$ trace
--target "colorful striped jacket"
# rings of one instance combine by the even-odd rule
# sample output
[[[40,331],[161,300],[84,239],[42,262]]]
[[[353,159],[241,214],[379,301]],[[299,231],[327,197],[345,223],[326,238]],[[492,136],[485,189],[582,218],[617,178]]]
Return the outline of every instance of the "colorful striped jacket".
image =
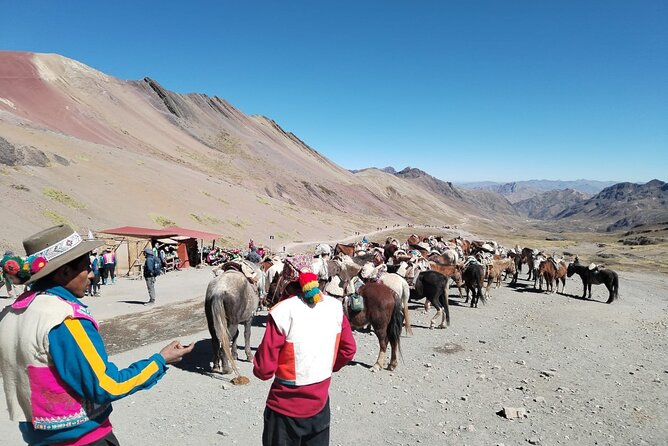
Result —
[[[33,287],[0,313],[0,366],[10,418],[18,422],[25,441],[32,445],[50,444],[77,445],[83,437],[86,443],[105,436],[112,429],[108,419],[112,410],[111,402],[152,386],[163,376],[167,367],[160,353],[134,363],[121,371],[109,360],[103,341],[98,331],[98,324],[79,300],[63,287],[36,283]]]

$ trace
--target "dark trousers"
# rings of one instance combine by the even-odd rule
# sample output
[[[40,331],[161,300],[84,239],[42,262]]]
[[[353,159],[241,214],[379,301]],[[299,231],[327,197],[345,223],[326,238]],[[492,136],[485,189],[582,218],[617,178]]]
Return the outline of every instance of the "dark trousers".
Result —
[[[262,442],[263,446],[325,446],[329,445],[330,422],[331,414],[330,414],[329,399],[324,408],[317,414],[311,417],[305,418],[294,418],[278,413],[267,407],[264,412],[264,427],[262,437]]]
[[[87,446],[120,446],[120,444],[118,440],[115,436],[113,432],[110,432],[110,433],[98,440],[88,444]]]
[[[115,279],[115,264],[111,263],[113,264],[105,264],[105,274],[107,275],[106,279],[111,279],[112,283]]]

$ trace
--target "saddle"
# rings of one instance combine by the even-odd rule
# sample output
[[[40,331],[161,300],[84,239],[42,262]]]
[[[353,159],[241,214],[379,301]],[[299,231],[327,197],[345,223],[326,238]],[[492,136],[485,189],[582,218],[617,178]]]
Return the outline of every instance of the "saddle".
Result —
[[[245,260],[236,260],[232,261],[229,261],[223,264],[220,268],[223,271],[227,271],[232,270],[240,272],[245,276],[252,285],[257,285],[259,278],[255,270],[252,266],[248,265]]]
[[[362,280],[357,280],[354,284],[354,292],[346,297],[346,301],[348,308],[350,312],[359,312],[364,309],[364,305],[363,298],[358,292],[359,288],[365,284]]]

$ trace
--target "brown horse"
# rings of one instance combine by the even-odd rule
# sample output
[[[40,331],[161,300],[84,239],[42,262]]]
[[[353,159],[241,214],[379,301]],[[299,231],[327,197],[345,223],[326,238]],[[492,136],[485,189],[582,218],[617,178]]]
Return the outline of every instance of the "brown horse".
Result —
[[[462,287],[463,283],[462,278],[462,264],[454,265],[442,265],[436,262],[429,262],[430,269],[438,272],[442,274],[448,278],[454,281],[458,289],[460,298],[463,298]],[[446,299],[449,295],[450,280],[448,280],[445,286],[445,293]]]
[[[299,271],[287,258],[284,262],[284,266],[281,274],[276,274],[269,286],[265,301],[266,306],[270,308],[285,298],[295,295],[301,292],[301,289],[298,281],[299,279]]]
[[[538,269],[538,275],[544,279],[546,284],[546,292],[554,292],[554,284],[556,281],[556,292],[559,293],[559,279],[562,283],[562,294],[564,291],[567,273],[567,267],[565,263],[560,261],[558,269],[555,265],[555,260],[549,258],[541,262]]]
[[[401,354],[400,343],[400,337],[403,323],[402,306],[401,301],[389,287],[379,282],[370,282],[361,286],[356,293],[363,297],[364,308],[356,312],[351,311],[345,300],[344,303],[344,310],[353,328],[360,329],[370,323],[378,340],[380,348],[376,363],[372,367],[372,371],[377,371],[383,368],[385,360],[388,341],[391,345],[391,356],[388,370],[394,370],[397,365],[397,353]]]
[[[337,243],[335,246],[334,251],[334,255],[340,254],[344,254],[349,256],[352,257],[355,255],[355,248],[354,244],[345,244]]]
[[[490,289],[493,282],[495,284],[495,288],[499,288],[500,286],[503,273],[515,275],[516,272],[514,259],[510,258],[492,260],[492,264],[487,268],[487,280],[486,293],[488,298],[491,298]]]
[[[535,265],[535,258],[533,254],[534,250],[526,247],[522,249],[521,254],[520,273],[521,271],[521,265],[524,264],[528,265],[529,273],[526,280],[531,280],[533,276],[534,280],[536,280],[534,272],[538,265]]]
[[[420,243],[421,240],[420,237],[415,234],[413,234],[409,236],[407,240],[408,245],[412,245]]]

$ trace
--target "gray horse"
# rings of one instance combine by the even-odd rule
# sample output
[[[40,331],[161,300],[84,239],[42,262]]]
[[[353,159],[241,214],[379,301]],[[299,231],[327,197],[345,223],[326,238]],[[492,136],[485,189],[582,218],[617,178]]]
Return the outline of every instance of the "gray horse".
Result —
[[[252,319],[259,302],[258,287],[251,284],[247,277],[239,271],[228,270],[211,280],[207,287],[205,302],[205,310],[208,326],[212,341],[213,357],[212,372],[228,374],[234,371],[238,374],[234,361],[237,357],[237,338],[239,334],[239,325],[244,324],[244,346],[247,360],[251,362],[253,357],[250,346],[250,339]]]

